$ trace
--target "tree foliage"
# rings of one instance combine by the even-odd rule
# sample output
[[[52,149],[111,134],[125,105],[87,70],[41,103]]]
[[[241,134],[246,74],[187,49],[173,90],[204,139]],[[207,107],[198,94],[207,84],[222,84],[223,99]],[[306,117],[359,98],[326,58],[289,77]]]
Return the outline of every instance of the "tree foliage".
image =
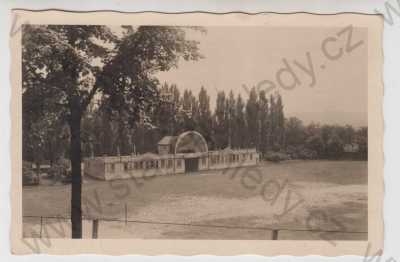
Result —
[[[82,238],[81,199],[81,121],[88,107],[95,98],[108,105],[109,117],[116,116],[120,119],[117,129],[123,137],[127,125],[134,126],[141,116],[150,114],[158,99],[157,87],[158,81],[153,75],[159,71],[165,71],[178,66],[179,59],[190,60],[195,60],[201,57],[198,51],[198,42],[186,39],[186,30],[181,27],[147,26],[140,26],[136,28],[128,26],[121,27],[123,33],[119,35],[114,33],[109,27],[97,25],[24,25],[22,37],[22,51],[23,103],[32,108],[25,117],[30,117],[29,113],[41,118],[54,113],[61,122],[68,124],[70,131],[70,157],[72,169],[71,219],[72,223],[72,238]],[[29,133],[35,126],[27,124],[25,131]]]

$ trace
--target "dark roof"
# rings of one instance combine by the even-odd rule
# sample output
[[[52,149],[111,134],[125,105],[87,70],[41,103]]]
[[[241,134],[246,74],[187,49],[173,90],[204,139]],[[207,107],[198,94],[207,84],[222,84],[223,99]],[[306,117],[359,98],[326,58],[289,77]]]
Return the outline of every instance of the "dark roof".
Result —
[[[158,143],[158,145],[175,145],[177,138],[176,136],[164,136]]]

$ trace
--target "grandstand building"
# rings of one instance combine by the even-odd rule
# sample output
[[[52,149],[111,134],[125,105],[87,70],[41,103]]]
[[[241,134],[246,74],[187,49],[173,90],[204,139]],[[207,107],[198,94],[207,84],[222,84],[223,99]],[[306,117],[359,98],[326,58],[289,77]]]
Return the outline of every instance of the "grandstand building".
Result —
[[[189,131],[183,133],[178,136],[166,136],[161,139],[158,144],[158,154],[151,153],[147,153],[140,155],[118,156],[92,157],[84,160],[85,174],[102,180],[125,179],[135,177],[140,177],[160,175],[168,175],[188,173],[192,173],[197,171],[221,169],[234,167],[251,166],[256,165],[259,161],[259,153],[254,149],[233,149],[227,148],[222,150],[208,151],[208,147],[206,141],[202,135],[195,131]]]

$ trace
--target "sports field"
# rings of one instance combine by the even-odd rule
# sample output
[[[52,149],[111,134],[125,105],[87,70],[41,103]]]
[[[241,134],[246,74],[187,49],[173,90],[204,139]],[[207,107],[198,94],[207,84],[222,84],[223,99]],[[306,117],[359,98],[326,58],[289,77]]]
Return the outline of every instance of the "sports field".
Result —
[[[261,163],[258,167],[231,169],[192,174],[142,178],[134,180],[102,181],[85,178],[83,186],[83,211],[88,220],[84,221],[84,237],[91,237],[92,224],[91,219],[100,218],[98,238],[207,239],[271,239],[276,229],[278,239],[331,239],[352,240],[367,239],[367,161],[288,161],[280,163]],[[40,217],[68,217],[70,210],[70,185],[47,185],[23,187],[24,236],[37,235],[40,228]],[[70,237],[68,220],[61,220],[53,218],[43,218],[42,223],[51,237]],[[53,228],[57,223],[63,228],[63,234]]]

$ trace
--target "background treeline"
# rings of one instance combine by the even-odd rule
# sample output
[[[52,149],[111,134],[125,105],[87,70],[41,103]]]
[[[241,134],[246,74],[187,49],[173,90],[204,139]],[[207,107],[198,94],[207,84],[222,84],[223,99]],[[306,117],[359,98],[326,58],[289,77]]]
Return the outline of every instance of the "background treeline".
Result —
[[[304,125],[301,120],[295,117],[285,118],[282,97],[278,94],[268,95],[263,91],[258,92],[254,87],[249,92],[247,99],[233,93],[218,92],[215,103],[215,109],[211,110],[210,97],[203,86],[197,95],[189,90],[180,91],[176,85],[163,84],[160,88],[154,103],[143,109],[139,118],[133,124],[130,117],[124,111],[112,110],[110,105],[113,101],[106,98],[99,99],[90,106],[82,121],[82,142],[83,156],[90,156],[92,153],[97,156],[152,152],[157,152],[157,142],[165,135],[177,135],[188,130],[194,130],[199,132],[206,138],[210,150],[223,149],[227,147],[236,148],[256,148],[262,155],[264,159],[273,160],[296,159],[367,159],[367,127],[357,128],[350,126],[310,124]],[[62,156],[68,157],[68,129],[57,120],[56,114],[44,114],[48,117],[42,117],[28,122],[24,117],[24,128],[23,137],[24,141],[23,156],[25,160],[38,162],[44,160],[55,161]],[[355,143],[359,146],[358,152],[349,153],[344,151],[344,145]],[[32,101],[23,101],[32,106]],[[31,111],[25,110],[26,115]]]

